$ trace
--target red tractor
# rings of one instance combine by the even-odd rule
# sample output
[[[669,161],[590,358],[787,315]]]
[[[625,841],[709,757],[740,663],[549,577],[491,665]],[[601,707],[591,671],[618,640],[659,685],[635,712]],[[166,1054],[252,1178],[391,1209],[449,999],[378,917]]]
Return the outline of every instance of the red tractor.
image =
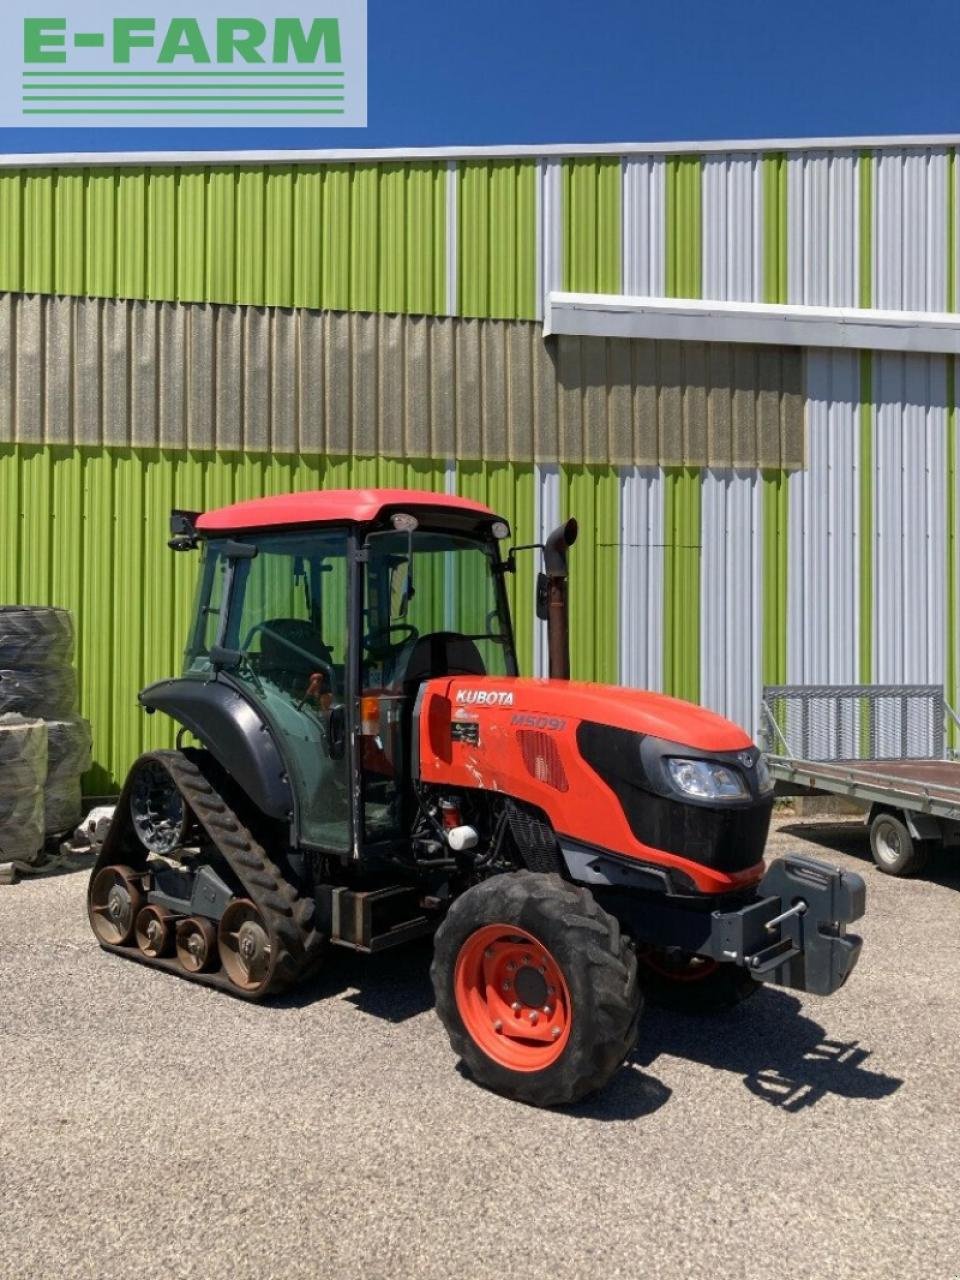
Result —
[[[254,1000],[275,994],[313,970],[330,944],[370,953],[433,934],[436,1007],[456,1051],[479,1083],[537,1106],[569,1103],[605,1083],[634,1045],[645,991],[669,1003],[702,1010],[735,1003],[768,982],[826,995],[840,988],[858,960],[860,940],[844,931],[864,910],[862,879],[801,857],[762,861],[774,794],[763,758],[743,730],[707,710],[657,694],[568,680],[567,549],[577,534],[572,520],[546,540],[536,606],[549,629],[550,679],[520,678],[505,584],[520,548],[503,555],[507,522],[477,502],[427,492],[361,490],[303,493],[244,502],[204,514],[173,512],[171,547],[201,551],[199,581],[182,676],[150,685],[139,696],[148,713],[163,711],[181,725],[177,749],[148,752],[133,764],[88,888],[90,923],[104,948]]]

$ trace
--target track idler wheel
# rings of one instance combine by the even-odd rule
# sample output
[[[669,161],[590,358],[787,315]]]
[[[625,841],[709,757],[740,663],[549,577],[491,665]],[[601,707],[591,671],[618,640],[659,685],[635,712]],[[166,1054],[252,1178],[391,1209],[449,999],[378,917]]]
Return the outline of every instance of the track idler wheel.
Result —
[[[214,967],[217,957],[217,946],[216,931],[212,922],[204,917],[192,916],[181,920],[176,927],[176,955],[185,971],[192,973],[204,973]]]
[[[225,971],[233,984],[246,994],[256,993],[266,985],[270,977],[272,952],[268,931],[257,906],[250,899],[235,899],[227,907],[219,923],[218,937],[221,960]]]
[[[136,918],[135,935],[137,946],[144,956],[154,959],[169,955],[173,948],[174,936],[174,922],[172,914],[162,907],[149,904],[142,908]]]
[[[131,868],[123,866],[109,866],[101,869],[93,879],[88,902],[88,914],[93,931],[102,943],[119,946],[127,944],[133,935],[138,915],[145,904],[145,897],[140,884],[140,878]]]

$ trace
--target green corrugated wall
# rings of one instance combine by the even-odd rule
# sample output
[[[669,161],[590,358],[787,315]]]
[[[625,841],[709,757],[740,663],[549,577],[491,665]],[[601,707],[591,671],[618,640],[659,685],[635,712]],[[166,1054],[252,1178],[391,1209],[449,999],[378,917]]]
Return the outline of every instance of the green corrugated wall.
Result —
[[[446,307],[446,167],[442,164],[346,165],[255,168],[182,167],[177,169],[0,171],[0,291],[347,310],[440,314]]]
[[[537,306],[536,291],[537,228],[536,223],[536,164],[515,161],[463,163],[458,170],[458,310],[461,315],[510,319],[535,319]]]

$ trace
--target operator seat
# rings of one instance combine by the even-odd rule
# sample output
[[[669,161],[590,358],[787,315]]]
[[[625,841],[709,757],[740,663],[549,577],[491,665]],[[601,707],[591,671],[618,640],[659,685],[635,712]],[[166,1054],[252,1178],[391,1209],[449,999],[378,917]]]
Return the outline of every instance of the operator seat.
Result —
[[[260,635],[260,651],[259,674],[289,693],[301,695],[318,669],[315,658],[328,665],[332,664],[332,653],[313,624],[306,620],[290,618],[273,618],[264,621]]]
[[[469,638],[459,633],[444,631],[428,633],[418,638],[412,648],[400,677],[404,692],[409,695],[415,694],[420,684],[427,679],[440,676],[486,675],[486,667],[477,645]]]

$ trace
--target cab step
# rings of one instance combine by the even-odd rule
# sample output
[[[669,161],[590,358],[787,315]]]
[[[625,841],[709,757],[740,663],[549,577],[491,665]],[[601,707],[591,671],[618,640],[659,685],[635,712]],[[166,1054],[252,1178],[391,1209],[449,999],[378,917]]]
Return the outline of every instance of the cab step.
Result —
[[[316,895],[319,928],[326,933],[332,943],[365,953],[375,953],[433,933],[439,921],[437,917],[423,909],[417,889],[399,884],[362,892],[335,886],[321,886]]]

